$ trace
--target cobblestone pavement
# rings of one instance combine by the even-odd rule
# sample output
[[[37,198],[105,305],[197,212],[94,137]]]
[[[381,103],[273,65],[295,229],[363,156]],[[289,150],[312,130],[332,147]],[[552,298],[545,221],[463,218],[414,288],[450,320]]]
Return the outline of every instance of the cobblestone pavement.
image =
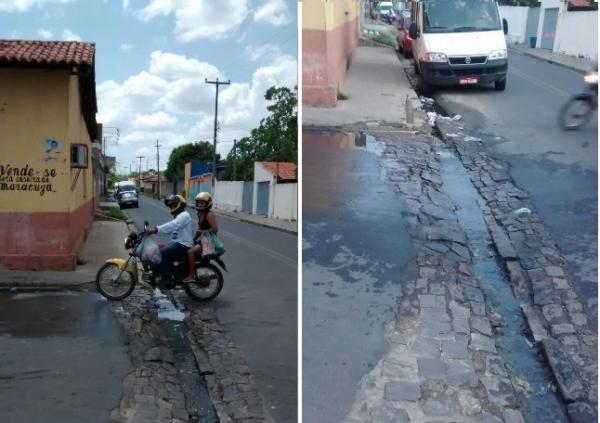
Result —
[[[387,330],[389,349],[369,374],[361,380],[353,407],[347,418],[347,422],[520,422],[525,421],[516,401],[526,390],[510,370],[496,347],[495,336],[502,332],[503,321],[486,303],[481,281],[474,276],[473,264],[466,234],[456,215],[456,207],[444,190],[440,163],[434,154],[443,143],[434,137],[425,135],[397,135],[389,132],[377,138],[385,143],[380,157],[384,178],[395,186],[404,203],[407,228],[418,252],[419,278],[403,286],[403,297],[396,320]],[[571,287],[565,262],[536,213],[516,219],[512,211],[527,206],[527,194],[512,185],[507,168],[487,156],[483,148],[469,149],[459,143],[459,152],[474,182],[488,204],[481,204],[486,223],[532,333],[535,342],[541,342],[573,421],[595,421],[597,360],[594,354],[597,340],[594,330],[589,326],[583,305]]]
[[[206,388],[208,398],[203,398],[201,403],[208,404],[208,410],[197,407],[198,399],[203,393],[184,388],[183,378],[172,346],[158,316],[153,294],[149,290],[139,289],[122,302],[111,302],[110,306],[127,333],[133,370],[123,381],[123,397],[119,408],[111,413],[111,422],[143,423],[222,422],[270,422],[241,351],[231,340],[225,327],[218,322],[211,308],[202,304],[186,301],[184,331],[198,366],[194,370],[201,385]]]

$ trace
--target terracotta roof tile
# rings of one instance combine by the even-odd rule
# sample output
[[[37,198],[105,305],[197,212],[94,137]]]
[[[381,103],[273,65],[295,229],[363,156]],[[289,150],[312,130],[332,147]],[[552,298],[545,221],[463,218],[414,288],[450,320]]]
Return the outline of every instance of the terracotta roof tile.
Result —
[[[297,180],[297,168],[296,164],[287,162],[260,162],[265,169],[274,175],[278,176],[278,180]]]
[[[586,7],[590,6],[590,4],[589,0],[568,0],[568,2],[571,6],[578,7]]]
[[[20,64],[44,66],[62,66],[85,65],[93,67],[94,65],[95,44],[91,43],[68,41],[39,41],[17,40],[4,40],[0,39],[0,64]]]

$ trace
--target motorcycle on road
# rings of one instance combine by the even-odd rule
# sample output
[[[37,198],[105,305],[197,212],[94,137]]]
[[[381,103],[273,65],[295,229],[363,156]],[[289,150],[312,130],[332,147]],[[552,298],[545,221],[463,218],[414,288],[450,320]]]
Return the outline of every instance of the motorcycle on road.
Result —
[[[129,250],[129,255],[127,259],[115,258],[108,259],[98,271],[96,277],[96,286],[99,293],[109,300],[122,300],[131,294],[138,283],[150,288],[171,289],[182,287],[191,298],[198,301],[209,301],[218,296],[223,287],[224,279],[220,268],[227,272],[226,266],[221,257],[223,253],[213,255],[206,257],[197,257],[196,261],[195,280],[190,283],[182,283],[187,271],[187,259],[169,262],[167,274],[161,274],[158,270],[156,263],[148,259],[142,248],[146,235],[145,230],[148,226],[148,222],[144,222],[144,232],[138,233],[133,231],[124,239],[125,249]]]
[[[559,113],[559,124],[563,130],[574,130],[578,129],[586,123],[591,117],[593,112],[597,109],[598,95],[598,71],[589,72],[584,76],[584,80],[589,87],[585,92],[577,94],[569,99],[567,103],[562,107]]]

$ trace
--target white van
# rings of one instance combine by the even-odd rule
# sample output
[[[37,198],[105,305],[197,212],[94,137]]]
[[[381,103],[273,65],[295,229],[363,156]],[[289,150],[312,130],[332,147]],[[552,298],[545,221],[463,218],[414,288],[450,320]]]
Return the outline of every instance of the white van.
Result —
[[[412,50],[415,61],[415,68],[425,85],[440,86],[468,85],[493,83],[496,90],[503,91],[506,86],[508,63],[505,35],[508,31],[506,19],[501,21],[497,3],[493,0],[413,0],[411,6],[411,23],[409,35],[412,40]]]

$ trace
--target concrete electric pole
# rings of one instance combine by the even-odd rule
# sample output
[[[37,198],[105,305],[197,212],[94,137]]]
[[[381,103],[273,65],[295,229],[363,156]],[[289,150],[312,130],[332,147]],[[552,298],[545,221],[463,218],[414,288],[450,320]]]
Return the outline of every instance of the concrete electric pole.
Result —
[[[217,78],[216,81],[208,81],[208,79],[205,79],[205,83],[210,84],[214,84],[216,89],[215,106],[214,130],[213,147],[213,156],[212,179],[212,193],[214,197],[214,194],[216,177],[217,173],[216,162],[217,136],[218,108],[219,86],[222,85],[228,85],[232,82],[229,80],[225,82],[221,81]]]
[[[142,187],[141,184],[141,176],[142,158],[143,160],[144,156],[137,156],[135,157],[139,159],[139,172],[138,174],[139,186],[138,188],[140,192]]]
[[[159,147],[161,147],[162,146],[158,144],[158,138],[156,141],[157,161],[157,182],[158,186],[157,190],[159,199],[160,199],[161,193],[161,189],[160,170],[159,151]]]

